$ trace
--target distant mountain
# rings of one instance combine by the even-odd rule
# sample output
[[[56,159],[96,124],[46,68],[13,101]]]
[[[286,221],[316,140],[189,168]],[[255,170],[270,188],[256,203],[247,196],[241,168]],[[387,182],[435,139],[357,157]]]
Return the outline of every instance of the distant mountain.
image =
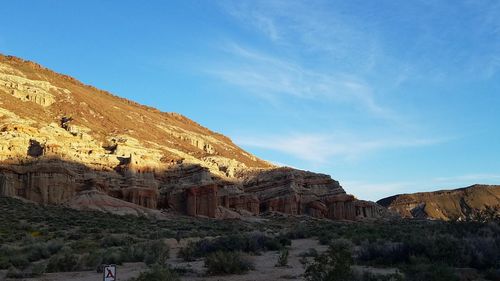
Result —
[[[82,83],[71,77],[56,73],[35,63],[10,56],[0,55],[0,195],[18,197],[44,204],[65,204],[78,209],[94,209],[118,213],[158,214],[155,208],[181,214],[224,218],[272,212],[339,219],[353,219],[382,216],[384,209],[373,202],[361,201],[346,193],[338,182],[325,175],[272,165],[241,149],[226,136],[212,131],[177,113],[168,113],[121,98]],[[134,80],[123,82],[133,84]]]
[[[426,192],[410,194],[402,194],[389,197],[377,201],[377,203],[391,210],[398,212],[401,216],[409,218],[422,218],[444,220],[453,220],[478,219],[495,216],[500,217],[500,185],[473,185],[468,187],[450,190],[443,190],[432,192]]]

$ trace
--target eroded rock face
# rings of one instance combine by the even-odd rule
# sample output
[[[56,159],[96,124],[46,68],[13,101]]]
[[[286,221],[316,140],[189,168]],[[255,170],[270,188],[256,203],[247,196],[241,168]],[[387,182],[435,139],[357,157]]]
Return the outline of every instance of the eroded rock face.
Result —
[[[121,205],[125,213],[144,214],[144,210],[167,209],[183,214],[216,218],[236,218],[242,215],[257,215],[267,212],[273,212],[339,219],[353,219],[377,215],[368,205],[346,194],[340,185],[328,176],[289,168],[279,168],[244,151],[223,135],[213,132],[178,114],[161,112],[112,95],[81,83],[72,78],[55,73],[34,63],[0,55],[0,195],[21,197],[44,204],[68,204],[80,209],[88,208],[117,212]]]
[[[379,218],[385,215],[384,211],[382,207],[372,202],[358,200],[354,196],[346,194],[340,184],[327,175],[320,174],[288,168],[279,168],[275,169],[250,172],[244,176],[243,187],[246,193],[254,194],[259,201],[259,209],[260,213],[271,212],[280,212],[293,215],[308,215],[319,218],[326,218],[340,220],[354,220],[366,218]]]
[[[215,213],[218,206],[219,206],[217,198],[217,191],[218,187],[215,185],[206,185],[208,186],[193,187],[186,190],[186,194],[187,214],[193,216],[202,216],[214,218],[217,217]]]
[[[402,217],[447,220],[456,220],[475,219],[475,217],[484,215],[500,217],[500,186],[496,185],[473,185],[468,187],[451,190],[444,190],[438,191],[396,195],[379,200],[378,203],[400,214]]]
[[[22,197],[29,200],[45,204],[59,204],[73,197],[76,191],[76,174],[63,165],[58,164],[52,165],[39,165],[35,164],[24,166],[0,166],[0,195],[15,197],[13,196]]]
[[[97,190],[86,190],[78,193],[69,200],[64,203],[67,206],[79,210],[89,210],[102,211],[122,215],[142,215],[144,216],[161,218],[161,212],[121,200],[117,199]]]

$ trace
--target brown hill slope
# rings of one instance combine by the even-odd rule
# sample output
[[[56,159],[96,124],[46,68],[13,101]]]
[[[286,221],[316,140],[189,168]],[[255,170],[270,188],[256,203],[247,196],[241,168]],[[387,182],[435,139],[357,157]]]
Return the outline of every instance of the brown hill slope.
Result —
[[[445,220],[468,219],[473,219],[478,216],[488,213],[491,215],[500,215],[500,185],[473,185],[468,187],[451,190],[443,190],[432,192],[426,192],[410,194],[404,194],[387,197],[376,202],[379,204],[397,212],[404,217],[415,218],[424,218]]]
[[[357,200],[346,193],[339,184],[328,176],[287,168],[279,168],[244,151],[223,135],[211,131],[179,114],[161,112],[83,84],[73,78],[53,72],[35,63],[9,56],[0,55],[0,195],[23,197],[36,202],[55,204],[77,202],[80,209],[85,202],[109,202],[115,208],[120,201],[105,199],[109,196],[148,208],[166,209],[197,216],[234,217],[236,212],[247,214],[258,214],[262,211],[277,211],[292,214],[308,214],[316,216],[344,219],[379,216],[381,209],[375,204]],[[98,194],[97,200],[89,200],[87,194]],[[88,198],[82,201],[74,198]],[[97,209],[101,206],[89,206]]]

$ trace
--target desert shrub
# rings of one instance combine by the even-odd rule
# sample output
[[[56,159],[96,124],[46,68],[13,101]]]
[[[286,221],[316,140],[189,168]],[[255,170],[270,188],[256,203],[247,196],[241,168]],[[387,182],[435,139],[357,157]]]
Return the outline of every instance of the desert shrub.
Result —
[[[268,237],[267,241],[273,241],[278,240],[280,247],[275,250],[277,250],[283,248],[281,247],[291,246],[292,242],[290,238],[285,235],[280,235],[274,239],[270,237]],[[270,250],[274,250],[268,247],[267,249]]]
[[[180,249],[177,256],[185,261],[192,261],[196,260],[197,254],[196,244],[191,241],[186,245],[186,246]]]
[[[495,281],[500,280],[500,268],[496,269],[491,268],[485,272],[485,274],[484,278],[488,280],[492,280]]]
[[[97,241],[90,239],[83,239],[79,240],[73,241],[67,244],[70,248],[76,252],[80,253],[84,253],[88,252],[93,251],[100,248],[108,248],[99,245],[99,241]]]
[[[12,264],[15,268],[22,269],[26,268],[30,263],[27,257],[23,255],[17,254],[15,254],[9,258],[10,264]]]
[[[419,263],[417,264],[413,264],[406,266],[403,270],[408,281],[419,281],[423,280],[430,281],[452,281],[459,280],[458,276],[455,273],[452,268],[442,264],[423,264]]]
[[[149,247],[147,247],[147,243],[143,242],[137,244],[131,245],[125,248],[124,251],[127,263],[128,262],[139,262],[144,261],[145,257],[149,250]]]
[[[37,262],[39,263],[32,264],[31,271],[31,273],[30,277],[38,277],[44,274],[46,271],[47,266],[45,262]]]
[[[361,274],[354,274],[354,280],[363,281],[401,281],[405,280],[403,276],[403,275],[395,273],[396,274],[375,274],[365,271]]]
[[[133,281],[178,281],[180,280],[176,272],[175,272],[167,267],[158,264],[154,264],[148,271],[142,272],[141,272],[137,278],[130,279]]]
[[[72,253],[66,251],[66,252],[55,255],[50,258],[47,265],[47,272],[65,272],[74,271],[78,270],[79,258],[78,256]]]
[[[436,262],[445,263],[452,266],[459,266],[461,263],[460,259],[463,245],[462,241],[459,240],[451,235],[440,235],[437,237],[430,239],[428,246],[425,250],[426,254],[431,261]]]
[[[53,255],[62,249],[64,245],[62,241],[58,240],[49,240],[47,243],[47,250],[49,251],[50,255]]]
[[[365,241],[359,246],[359,250],[357,252],[357,260],[368,263],[378,265],[393,265],[408,262],[410,255],[409,247],[406,244],[398,242],[385,242],[379,240],[379,241],[372,243]]]
[[[275,266],[278,267],[283,267],[288,265],[288,261],[289,253],[288,249],[285,248],[281,250],[279,256],[278,255],[278,260]]]
[[[149,265],[157,263],[160,264],[164,264],[169,257],[169,247],[161,240],[157,240],[146,243],[147,252],[144,258],[144,262]]]
[[[109,247],[124,246],[132,244],[134,240],[131,236],[125,235],[109,235],[104,237],[103,237],[100,242],[101,247],[107,248]]]
[[[45,263],[35,263],[37,264],[33,264],[29,267],[22,270],[18,269],[14,267],[10,267],[7,271],[6,276],[8,278],[13,278],[17,279],[26,278],[33,278],[42,276],[45,271],[46,267]]]
[[[467,239],[468,243],[464,244],[467,245],[465,254],[461,255],[463,257],[465,256],[470,258],[468,265],[474,268],[482,270],[486,270],[493,267],[500,267],[500,237],[497,236],[496,238],[488,237],[476,237]]]
[[[26,276],[27,274],[23,272],[23,271],[16,268],[12,266],[8,268],[6,275],[7,278],[21,279],[22,278],[27,278],[30,276]]]
[[[11,264],[8,257],[4,256],[0,256],[0,269],[8,269],[11,265]]]
[[[333,236],[332,234],[328,234],[322,233],[318,236],[318,240],[321,245],[327,245],[329,244],[332,239],[333,241]]]
[[[228,252],[219,251],[212,253],[205,258],[205,266],[207,269],[207,274],[210,275],[242,274],[250,270],[254,269],[252,262],[247,258],[243,256],[240,252]]]
[[[309,248],[308,250],[303,252],[299,254],[299,257],[317,257],[318,255],[318,253],[316,249],[314,248]]]
[[[218,237],[214,239],[204,239],[197,242],[193,245],[188,245],[186,250],[182,250],[184,255],[189,255],[192,257],[203,257],[211,253],[218,251],[230,252],[235,251],[250,253],[259,253],[260,251],[275,250],[279,250],[286,246],[291,244],[291,242],[288,238],[280,236],[278,237],[273,237],[258,233],[251,233],[244,235],[238,234]]]
[[[310,227],[304,224],[298,224],[298,225],[288,232],[286,234],[287,238],[290,239],[301,239],[308,238],[312,236],[313,236],[310,230]]]
[[[102,252],[97,250],[91,252],[83,254],[80,258],[80,268],[88,270],[94,269],[98,266],[102,264],[103,262]]]
[[[337,240],[329,246],[328,250],[324,253],[315,258],[313,263],[309,264],[306,268],[304,276],[309,281],[347,281],[351,280],[352,276],[351,266],[353,261],[351,251],[351,245],[345,241],[341,240]]]
[[[28,245],[25,249],[25,253],[27,253],[27,257],[29,261],[37,261],[41,259],[45,259],[50,257],[52,255],[51,254],[46,243],[40,242],[36,243],[34,243],[30,245]]]
[[[104,252],[103,250],[102,259],[102,263],[107,264],[115,264],[119,265],[123,264],[125,257],[125,256],[121,248],[115,247],[111,248],[107,248]]]

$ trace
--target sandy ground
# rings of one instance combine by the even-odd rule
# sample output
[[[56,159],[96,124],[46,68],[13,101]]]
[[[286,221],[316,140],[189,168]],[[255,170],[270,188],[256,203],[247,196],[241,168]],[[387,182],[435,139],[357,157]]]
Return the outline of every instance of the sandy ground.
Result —
[[[103,274],[95,271],[83,271],[81,272],[76,272],[54,273],[47,273],[42,276],[38,278],[22,279],[5,279],[7,280],[18,281],[23,280],[36,281],[69,281],[67,280],[76,281],[101,281],[103,278]],[[139,273],[147,267],[144,263],[125,263],[122,265],[117,267],[117,281],[125,281],[130,279],[130,278],[138,276]],[[4,280],[1,276],[0,280]]]
[[[205,276],[205,269],[203,260],[191,262],[185,262],[177,257],[177,253],[181,247],[185,245],[187,241],[183,241],[179,244],[174,240],[165,241],[171,246],[171,257],[167,262],[174,267],[180,267],[189,268],[192,272],[180,279],[184,281],[227,281],[231,280],[240,281],[257,281],[280,280],[303,280],[304,267],[300,262],[300,254],[311,248],[315,249],[319,252],[325,251],[327,247],[319,244],[317,240],[309,239],[300,239],[298,240],[293,240],[289,252],[288,266],[284,267],[275,267],[280,252],[266,252],[261,255],[251,257],[256,269],[243,275],[211,276]],[[102,273],[97,273],[94,271],[86,271],[82,272],[54,273],[48,273],[39,278],[25,279],[31,281],[64,281],[68,280],[83,281],[91,281],[102,280]],[[117,267],[117,280],[125,281],[137,276],[141,271],[146,269],[145,263],[126,263]],[[358,266],[354,266],[354,270],[370,271],[374,273],[388,274],[396,271],[393,269],[378,269]],[[0,280],[4,279],[1,272],[0,273]],[[19,281],[21,279],[11,279]]]
[[[319,245],[316,240],[308,239],[302,239],[298,240],[293,240],[289,252],[288,267],[275,267],[280,252],[266,252],[259,256],[251,256],[255,266],[255,270],[251,271],[244,275],[212,276],[203,276],[204,270],[203,265],[203,261],[189,262],[184,262],[178,259],[174,259],[170,262],[176,266],[189,266],[201,276],[184,276],[181,280],[191,280],[195,281],[208,280],[218,281],[233,280],[241,281],[274,280],[303,280],[301,277],[304,271],[304,267],[299,261],[299,254],[306,251],[310,248],[314,248],[319,252],[326,250],[326,246]]]

